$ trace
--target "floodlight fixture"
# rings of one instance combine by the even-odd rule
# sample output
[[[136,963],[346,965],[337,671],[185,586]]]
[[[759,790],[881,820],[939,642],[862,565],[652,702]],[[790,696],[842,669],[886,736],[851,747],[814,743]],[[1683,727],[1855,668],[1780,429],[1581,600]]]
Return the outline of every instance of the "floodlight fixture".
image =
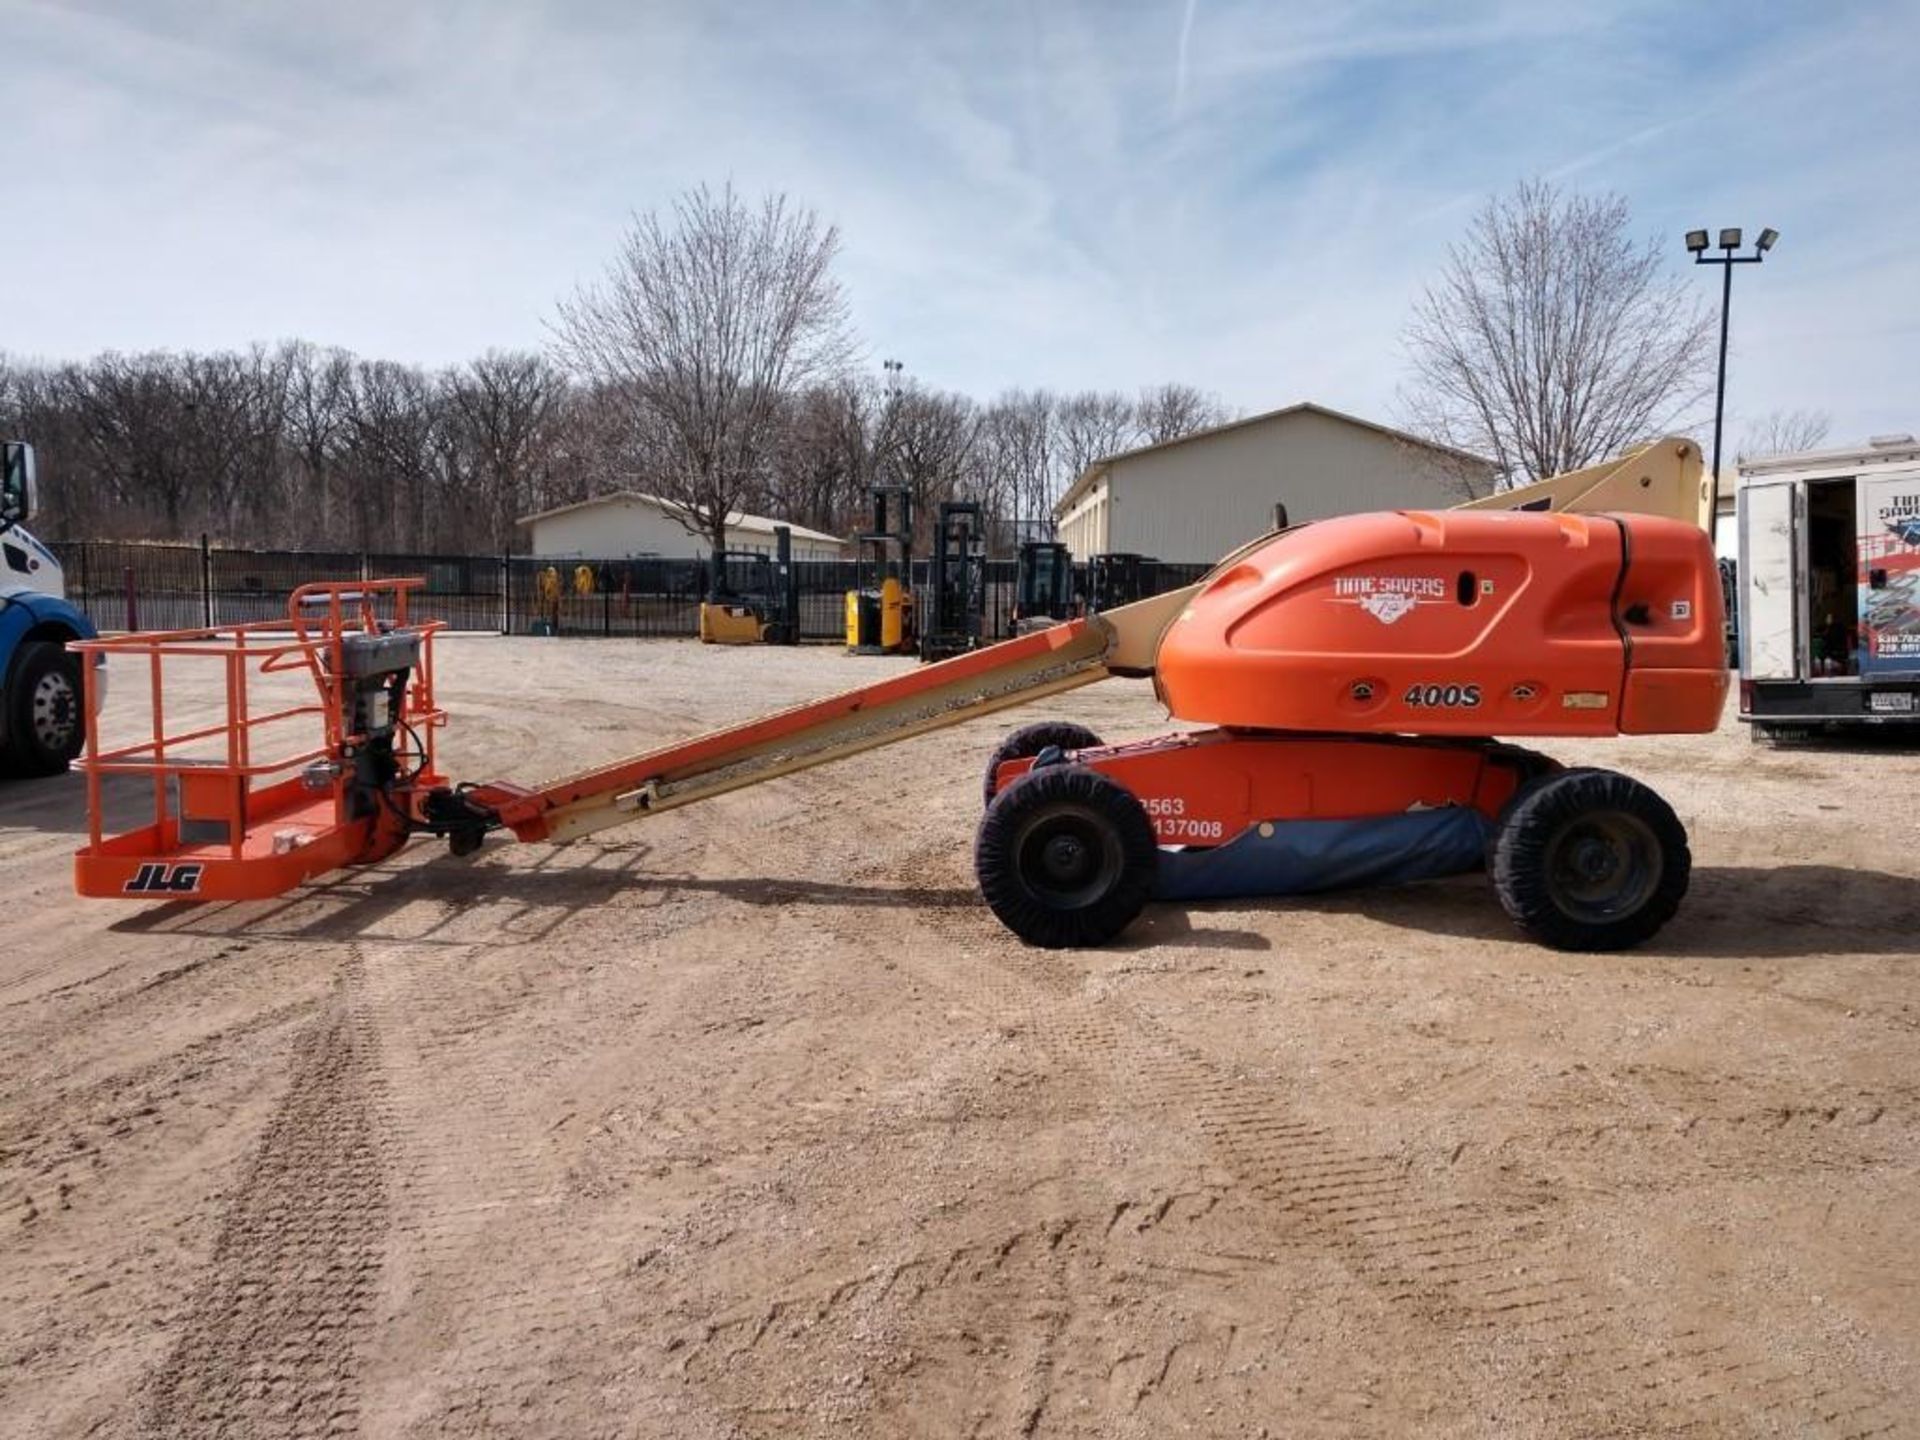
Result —
[[[1742,243],[1742,230],[1738,226],[1718,230],[1718,244],[1722,254],[1708,254],[1708,230],[1690,230],[1685,233],[1685,245],[1697,264],[1718,265],[1723,269],[1720,316],[1718,370],[1716,376],[1712,468],[1710,479],[1712,502],[1711,526],[1717,522],[1723,434],[1732,274],[1734,265],[1760,264],[1779,238],[1779,231],[1770,227],[1762,229],[1754,243],[1753,254],[1736,254]]]

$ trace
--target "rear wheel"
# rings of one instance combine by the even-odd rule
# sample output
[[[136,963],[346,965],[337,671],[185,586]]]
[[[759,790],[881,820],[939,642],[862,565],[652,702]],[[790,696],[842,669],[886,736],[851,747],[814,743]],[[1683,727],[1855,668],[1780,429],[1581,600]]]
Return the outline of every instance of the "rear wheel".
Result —
[[[1067,752],[1096,747],[1103,743],[1095,733],[1083,726],[1070,722],[1041,722],[1017,729],[1007,736],[994,751],[987,765],[983,786],[983,803],[990,805],[996,796],[996,777],[999,766],[1011,760],[1033,758],[1052,747]]]
[[[1159,852],[1153,827],[1138,799],[1111,778],[1080,766],[1064,765],[1037,770],[994,799],[976,837],[976,872],[984,898],[1002,923],[1028,943],[1048,948],[1098,945],[1118,935],[1135,917],[1153,893]]]
[[[61,773],[80,752],[84,742],[80,659],[58,643],[41,641],[22,645],[6,688],[7,718],[7,757],[15,773],[30,777]]]
[[[1537,780],[1515,802],[1493,839],[1493,883],[1504,908],[1524,934],[1555,948],[1583,952],[1627,949],[1651,937],[1674,915],[1689,885],[1691,860],[1684,829],[1666,802],[1649,788],[1625,776],[1605,770],[1571,770]]]

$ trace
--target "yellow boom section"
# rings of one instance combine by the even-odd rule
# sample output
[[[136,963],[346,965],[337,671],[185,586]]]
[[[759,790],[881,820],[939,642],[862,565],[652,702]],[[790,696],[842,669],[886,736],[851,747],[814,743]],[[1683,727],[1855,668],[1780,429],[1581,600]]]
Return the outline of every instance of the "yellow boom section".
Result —
[[[1497,493],[1453,507],[1461,509],[1530,510],[1585,513],[1616,512],[1651,514],[1687,521],[1704,530],[1711,530],[1711,498],[1698,445],[1682,437],[1669,436],[1598,464]]]

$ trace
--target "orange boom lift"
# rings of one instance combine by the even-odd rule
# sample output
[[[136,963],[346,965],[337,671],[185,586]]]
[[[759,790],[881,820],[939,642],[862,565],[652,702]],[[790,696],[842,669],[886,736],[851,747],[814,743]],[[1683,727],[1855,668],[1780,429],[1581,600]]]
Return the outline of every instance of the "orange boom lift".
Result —
[[[1673,915],[1689,883],[1687,837],[1670,807],[1641,783],[1606,770],[1572,769],[1494,737],[1708,732],[1717,725],[1726,693],[1721,588],[1708,538],[1698,447],[1669,438],[1613,461],[1449,511],[1368,513],[1292,527],[1245,546],[1196,585],[545,784],[450,784],[435,768],[434,625],[409,618],[410,580],[304,586],[285,621],[79,642],[149,676],[151,739],[106,750],[90,717],[85,761],[92,825],[75,867],[80,894],[134,898],[245,899],[275,895],[329,869],[386,858],[414,835],[435,834],[466,855],[496,831],[527,841],[564,841],[1113,676],[1149,676],[1173,717],[1203,727],[1139,743],[1107,745],[1079,726],[1043,723],[1010,735],[990,761],[974,859],[984,899],[1009,929],[1040,946],[1098,944],[1118,934],[1150,899],[1286,893],[1426,877],[1489,865],[1501,901],[1522,932],[1557,947],[1609,950],[1643,941]],[[225,721],[174,728],[164,711],[164,667],[183,657],[212,658],[226,669]],[[103,781],[129,773],[152,781],[151,821],[111,835],[103,823]],[[311,677],[312,701],[254,713],[247,677],[292,670]],[[272,750],[263,732],[318,718],[322,743]]]

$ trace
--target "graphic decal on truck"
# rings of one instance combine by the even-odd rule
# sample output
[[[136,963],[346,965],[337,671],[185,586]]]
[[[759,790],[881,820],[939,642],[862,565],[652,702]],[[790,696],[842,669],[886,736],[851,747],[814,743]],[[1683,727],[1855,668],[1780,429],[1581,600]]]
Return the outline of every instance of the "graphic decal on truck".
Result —
[[[1859,514],[1858,636],[1856,658],[1862,675],[1920,671],[1920,486],[1912,475],[1860,481]]]

